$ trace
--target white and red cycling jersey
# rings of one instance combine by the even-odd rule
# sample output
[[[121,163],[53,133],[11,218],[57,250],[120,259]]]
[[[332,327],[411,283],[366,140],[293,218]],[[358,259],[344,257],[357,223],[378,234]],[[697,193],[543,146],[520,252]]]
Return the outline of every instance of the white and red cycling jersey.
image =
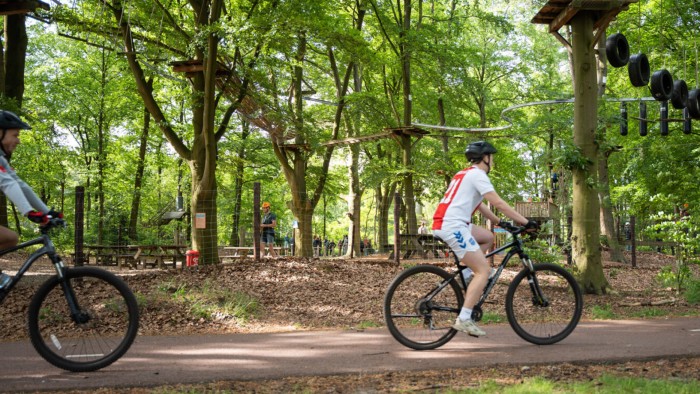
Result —
[[[440,202],[433,217],[433,230],[445,230],[462,228],[469,225],[472,216],[481,203],[485,194],[495,190],[486,172],[476,166],[472,166],[460,171],[453,177],[443,198]]]

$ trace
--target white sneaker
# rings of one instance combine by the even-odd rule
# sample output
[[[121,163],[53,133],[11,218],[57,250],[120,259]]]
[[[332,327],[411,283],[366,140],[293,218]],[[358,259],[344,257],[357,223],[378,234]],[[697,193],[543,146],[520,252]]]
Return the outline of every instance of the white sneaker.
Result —
[[[460,332],[464,332],[471,336],[478,337],[486,335],[486,332],[479,328],[474,321],[470,319],[466,320],[460,320],[458,316],[452,328]]]

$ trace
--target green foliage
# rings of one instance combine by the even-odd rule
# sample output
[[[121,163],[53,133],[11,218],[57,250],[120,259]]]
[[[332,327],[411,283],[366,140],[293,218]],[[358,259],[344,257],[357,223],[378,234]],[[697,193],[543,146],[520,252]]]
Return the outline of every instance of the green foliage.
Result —
[[[208,280],[201,285],[189,287],[184,284],[171,281],[159,284],[157,287],[159,291],[168,294],[171,299],[176,302],[182,303],[188,307],[194,318],[201,318],[209,320],[214,319],[233,319],[240,322],[244,322],[256,313],[259,307],[259,302],[253,297],[241,292],[237,292],[224,288]]]
[[[657,278],[662,285],[668,287],[672,287],[680,292],[683,288],[684,284],[691,275],[691,271],[687,264],[678,264],[674,265],[664,266],[657,275]]]
[[[688,303],[695,305],[700,304],[700,279],[694,279],[689,281],[684,296]]]
[[[659,278],[665,286],[672,283],[678,293],[682,292],[686,281],[691,275],[690,264],[700,264],[700,259],[696,253],[700,248],[700,240],[698,236],[700,233],[700,226],[697,219],[691,216],[687,216],[681,219],[676,218],[670,215],[658,215],[651,218],[658,222],[645,230],[649,236],[675,242],[678,246],[675,265],[664,267],[659,274]]]
[[[525,248],[531,260],[537,263],[555,263],[559,264],[561,260],[562,252],[560,247],[556,245],[550,245],[545,239],[537,239],[525,240]]]
[[[595,305],[591,308],[590,312],[593,319],[606,320],[615,319],[616,315],[612,309],[611,305],[607,304],[603,305]]]
[[[363,321],[359,323],[358,323],[356,327],[355,328],[359,330],[362,330],[370,328],[375,328],[380,326],[378,323],[370,321]]]
[[[495,127],[505,124],[500,112],[511,105],[571,97],[572,86],[566,50],[550,50],[560,43],[529,20],[540,5],[530,2],[436,2],[413,13],[408,32],[393,17],[402,13],[400,2],[344,3],[313,1],[247,3],[226,1],[226,22],[209,26],[195,24],[196,14],[186,3],[164,4],[167,14],[147,1],[125,3],[145,77],[153,80],[155,98],[166,120],[189,149],[195,135],[191,110],[202,97],[181,73],[173,72],[169,63],[202,56],[209,32],[220,35],[218,59],[255,87],[250,96],[273,122],[291,130],[300,121],[303,125],[294,132],[308,148],[303,162],[308,198],[323,194],[325,201],[310,218],[294,218],[288,204],[292,199],[291,188],[272,149],[269,132],[252,127],[249,138],[244,137],[241,118],[234,116],[224,136],[217,142],[218,244],[227,244],[233,236],[233,213],[240,214],[241,230],[250,234],[252,219],[252,181],[263,183],[263,199],[270,200],[280,221],[279,235],[290,233],[292,220],[312,220],[315,233],[337,241],[347,232],[348,147],[335,148],[325,189],[316,191],[325,172],[321,158],[334,125],[340,122],[338,139],[376,134],[403,122],[401,59],[411,58],[412,117],[415,122],[461,127]],[[24,113],[35,128],[27,134],[12,163],[50,205],[62,208],[71,219],[74,204],[72,192],[77,185],[87,186],[86,239],[88,243],[170,243],[174,233],[186,232],[187,223],[153,226],[160,212],[168,210],[180,189],[188,207],[191,190],[189,158],[182,162],[152,121],[144,163],[138,157],[143,122],[143,103],[125,59],[114,15],[95,1],[51,7],[57,30],[30,23]],[[509,202],[545,198],[552,170],[561,175],[559,205],[564,210],[570,203],[570,172],[588,169],[591,164],[571,142],[572,105],[568,104],[523,107],[506,114],[514,126],[506,131],[471,133],[431,130],[431,137],[413,141],[413,164],[404,169],[397,144],[390,138],[361,144],[359,159],[362,206],[361,236],[376,239],[379,229],[376,196],[404,174],[412,173],[421,216],[429,219],[446,186],[445,179],[464,166],[463,146],[474,139],[492,139],[500,151],[491,177],[499,193]],[[700,157],[697,135],[682,135],[678,121],[671,124],[671,136],[660,138],[658,122],[649,123],[649,137],[638,137],[637,102],[628,102],[630,135],[623,137],[614,129],[620,118],[618,103],[599,100],[599,116],[606,135],[598,140],[603,151],[615,150],[609,159],[612,204],[619,217],[638,214],[639,229],[650,225],[651,213],[672,212],[687,202],[692,212],[700,203],[699,175]],[[667,1],[640,2],[618,16],[611,29],[625,33],[632,48],[648,55],[652,64],[661,64],[690,86],[696,86],[692,53],[700,23],[695,2],[683,0],[671,4]],[[359,66],[349,81],[344,118],[335,120],[336,106],[308,100],[299,114],[291,108],[295,66],[303,67],[304,98],[335,104],[339,102],[335,73],[341,78],[351,61]],[[632,88],[625,70],[609,67],[605,99],[649,96],[647,90]],[[136,194],[141,198],[136,239],[128,238],[124,227],[131,217],[131,204]],[[226,109],[236,99],[223,94],[217,100],[215,126],[220,124]],[[307,40],[306,59],[296,60],[299,32],[304,30]],[[134,190],[134,175],[138,164],[145,164],[142,190]],[[241,211],[236,213],[236,180],[242,180]],[[366,5],[362,29],[358,29],[358,3]],[[33,235],[34,226],[20,222],[23,237]],[[69,248],[71,231],[61,235],[60,247]],[[650,114],[658,112],[658,102],[647,102]],[[73,41],[57,35],[56,31],[81,39]],[[405,44],[406,57],[400,56],[398,45]],[[587,177],[586,184],[596,188],[594,177]],[[4,107],[19,109],[17,103],[4,103]],[[239,164],[246,168],[242,175],[235,172]]]
[[[575,146],[566,146],[561,151],[557,152],[557,156],[554,157],[554,163],[556,167],[572,171],[576,170],[585,171],[592,163],[588,158],[584,156],[579,147]]]
[[[644,308],[631,314],[632,317],[645,318],[652,318],[666,316],[668,313],[662,309],[651,307],[653,308]]]
[[[493,312],[484,312],[481,321],[482,324],[488,324],[492,323],[496,324],[498,323],[502,323],[506,321],[506,317],[505,315]]]

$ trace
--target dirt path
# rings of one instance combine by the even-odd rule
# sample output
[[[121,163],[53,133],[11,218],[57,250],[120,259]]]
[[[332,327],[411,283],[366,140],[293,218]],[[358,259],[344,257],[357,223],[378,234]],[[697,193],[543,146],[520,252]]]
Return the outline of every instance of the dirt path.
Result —
[[[461,335],[439,350],[420,352],[401,347],[383,328],[360,331],[309,331],[286,333],[141,337],[123,359],[101,371],[84,374],[67,373],[53,367],[40,358],[27,341],[0,344],[0,385],[3,391],[60,390],[153,386],[228,380],[257,380],[296,376],[320,376],[342,374],[367,374],[396,371],[412,371],[474,367],[487,365],[514,364],[520,365],[607,362],[700,356],[700,318],[679,318],[681,319],[597,321],[582,323],[568,339],[554,346],[535,346],[523,341],[513,333],[508,325],[488,325],[488,337],[476,339]]]

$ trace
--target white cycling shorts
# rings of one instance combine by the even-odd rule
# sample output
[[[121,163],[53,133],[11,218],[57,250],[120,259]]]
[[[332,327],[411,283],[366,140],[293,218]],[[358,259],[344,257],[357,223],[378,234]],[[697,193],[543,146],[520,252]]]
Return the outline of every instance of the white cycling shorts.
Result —
[[[460,261],[461,261],[466,253],[480,250],[480,246],[476,240],[473,237],[471,233],[471,224],[457,229],[443,230],[433,230],[433,234],[441,238],[452,250]]]

